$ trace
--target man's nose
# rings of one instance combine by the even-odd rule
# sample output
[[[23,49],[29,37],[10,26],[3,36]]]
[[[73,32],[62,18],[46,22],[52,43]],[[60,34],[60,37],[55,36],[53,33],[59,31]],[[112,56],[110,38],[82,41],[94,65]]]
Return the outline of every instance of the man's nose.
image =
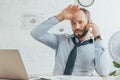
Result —
[[[81,25],[77,23],[76,25],[76,29],[82,28],[81,27]]]

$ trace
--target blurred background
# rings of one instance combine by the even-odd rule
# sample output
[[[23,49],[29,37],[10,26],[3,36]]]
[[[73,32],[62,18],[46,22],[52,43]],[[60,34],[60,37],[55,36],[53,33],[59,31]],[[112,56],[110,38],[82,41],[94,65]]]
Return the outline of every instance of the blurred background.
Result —
[[[0,49],[19,49],[20,52],[26,68],[28,74],[47,74],[51,75],[54,67],[55,52],[54,50],[39,42],[35,40],[31,37],[30,32],[37,24],[39,24],[50,17],[53,16],[57,15],[57,14],[70,4],[79,4],[77,0],[0,0]],[[110,61],[111,65],[111,72],[114,68],[112,63],[112,59],[109,53],[108,48],[108,43],[111,36],[114,33],[120,29],[120,4],[120,0],[95,0],[93,4],[89,7],[84,7],[87,9],[91,12],[91,16],[93,21],[99,26],[103,40],[103,43],[106,49],[106,53],[107,57]],[[51,33],[63,34],[66,33],[72,34],[70,23],[69,21],[64,21],[58,24],[49,31]]]

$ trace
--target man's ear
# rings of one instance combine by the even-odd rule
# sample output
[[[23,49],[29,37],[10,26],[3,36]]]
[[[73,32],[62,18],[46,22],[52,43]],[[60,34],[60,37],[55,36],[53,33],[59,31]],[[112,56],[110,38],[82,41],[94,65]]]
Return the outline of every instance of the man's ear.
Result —
[[[87,23],[86,28],[86,30],[89,30],[90,25],[88,24],[90,23]]]
[[[86,30],[90,30],[89,29],[90,20],[87,21]]]
[[[89,19],[88,22],[89,23],[93,20]]]
[[[86,22],[89,23],[89,20]]]

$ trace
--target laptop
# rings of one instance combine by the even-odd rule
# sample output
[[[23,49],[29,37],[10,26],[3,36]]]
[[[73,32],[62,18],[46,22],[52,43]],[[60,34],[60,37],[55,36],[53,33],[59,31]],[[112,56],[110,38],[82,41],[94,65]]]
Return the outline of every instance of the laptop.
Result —
[[[20,80],[21,79],[28,80],[28,76],[26,71],[22,60],[19,52],[17,49],[0,49],[0,79],[15,79]]]

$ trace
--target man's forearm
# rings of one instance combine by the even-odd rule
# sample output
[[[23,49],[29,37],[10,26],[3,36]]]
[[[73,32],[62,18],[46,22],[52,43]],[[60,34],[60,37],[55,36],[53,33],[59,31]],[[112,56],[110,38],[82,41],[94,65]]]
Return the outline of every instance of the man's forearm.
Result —
[[[97,73],[101,76],[107,76],[109,74],[110,66],[108,61],[106,57],[106,54],[104,52],[104,48],[102,46],[102,42],[100,39],[99,41],[95,41],[94,43],[95,47],[95,66]]]
[[[108,60],[105,55],[106,54],[97,55],[96,53],[95,64],[96,66],[95,67],[98,74],[103,77],[104,76],[108,76],[110,71],[110,64]]]
[[[57,17],[52,17],[42,23],[40,24],[35,28],[31,31],[31,35],[36,39],[37,39],[41,36],[46,33],[55,25],[59,22],[56,18]]]

